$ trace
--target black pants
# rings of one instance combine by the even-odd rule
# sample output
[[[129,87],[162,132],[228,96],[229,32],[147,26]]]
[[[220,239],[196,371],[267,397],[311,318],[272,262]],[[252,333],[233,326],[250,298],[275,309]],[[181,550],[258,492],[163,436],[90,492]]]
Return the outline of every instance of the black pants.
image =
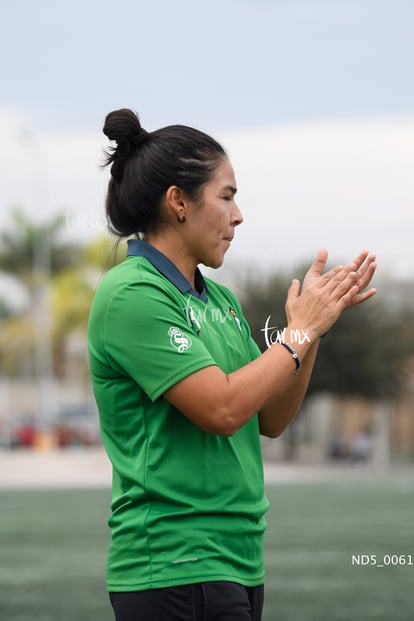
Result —
[[[245,587],[237,583],[221,582],[208,582],[151,590],[132,592],[111,592],[109,595],[115,614],[116,621],[261,621],[262,614],[264,590],[263,585],[255,587]]]

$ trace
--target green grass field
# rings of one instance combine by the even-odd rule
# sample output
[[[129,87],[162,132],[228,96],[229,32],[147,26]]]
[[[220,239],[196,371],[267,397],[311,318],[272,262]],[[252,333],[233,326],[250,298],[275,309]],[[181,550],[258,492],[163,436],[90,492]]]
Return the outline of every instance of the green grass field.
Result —
[[[347,621],[354,619],[365,621],[412,621],[414,615],[414,478],[406,476],[324,483],[270,485],[267,492],[271,502],[266,540],[267,583],[264,621]],[[0,491],[0,619],[14,621],[113,621],[105,586],[105,564],[109,533],[106,524],[110,490],[54,490]],[[396,566],[352,565],[352,555],[376,555],[377,563],[399,561]]]

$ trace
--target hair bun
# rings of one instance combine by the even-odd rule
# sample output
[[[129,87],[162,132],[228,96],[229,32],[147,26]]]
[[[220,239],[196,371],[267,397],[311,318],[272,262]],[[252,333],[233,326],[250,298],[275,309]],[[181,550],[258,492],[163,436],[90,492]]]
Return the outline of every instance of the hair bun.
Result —
[[[130,157],[136,153],[138,148],[146,137],[148,133],[140,125],[139,117],[132,110],[123,108],[109,113],[106,117],[103,132],[110,139],[117,143],[116,147],[110,147],[106,152],[106,165],[111,164],[111,172],[112,176],[117,182],[121,182],[126,164]]]
[[[109,139],[115,141],[121,149],[125,146],[129,148],[138,146],[147,135],[147,132],[142,128],[138,117],[136,113],[129,109],[124,108],[109,113],[106,117],[103,132]]]

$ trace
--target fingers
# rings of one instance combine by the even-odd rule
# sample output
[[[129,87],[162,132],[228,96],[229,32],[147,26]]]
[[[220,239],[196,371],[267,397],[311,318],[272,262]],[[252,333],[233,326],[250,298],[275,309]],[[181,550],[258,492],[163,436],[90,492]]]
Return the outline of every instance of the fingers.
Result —
[[[375,295],[377,292],[377,288],[370,288],[369,290],[365,290],[371,281],[375,273],[377,265],[375,261],[376,257],[374,254],[369,254],[365,251],[355,259],[355,264],[359,265],[359,269],[356,273],[356,278],[355,282],[358,287],[356,291],[347,293],[344,300],[345,302],[345,308],[348,308],[364,302]]]
[[[376,288],[372,288],[368,290],[361,293],[359,293],[352,298],[351,298],[349,306],[354,306],[359,304],[367,300],[372,297],[377,293],[377,289]]]
[[[376,265],[375,261],[376,255],[368,252],[367,250],[363,250],[354,260],[353,263],[355,264],[356,268],[355,268],[358,273],[358,278],[357,280],[360,290],[364,289],[369,283],[372,278],[375,271]]]
[[[308,272],[312,273],[316,276],[321,275],[326,265],[328,257],[328,253],[326,249],[322,249],[318,251],[318,252]]]
[[[320,278],[324,269],[325,269],[328,257],[328,253],[326,250],[322,249],[318,251],[313,262],[308,270],[305,275],[302,285],[302,290],[304,290],[313,283]]]
[[[373,278],[377,265],[375,261],[376,256],[372,254],[367,257],[365,262],[362,266],[358,271],[357,278],[357,282],[360,289],[361,290],[365,289]]]
[[[341,296],[351,288],[356,282],[357,275],[355,271],[355,265],[352,263],[345,266],[337,266],[325,274],[320,281],[328,294],[331,295],[335,293],[335,296]]]
[[[317,254],[305,277],[302,286],[298,279],[293,280],[288,292],[288,297],[286,303],[286,310],[288,322],[292,319],[301,322],[317,332],[325,333],[345,309],[364,302],[376,294],[376,288],[366,289],[371,281],[376,269],[375,255],[364,250],[351,262],[346,265],[339,265],[326,272],[322,273],[326,265],[328,254],[326,250],[320,250]]]
[[[288,290],[288,300],[291,299],[296,298],[299,296],[300,292],[300,282],[298,279],[294,279],[291,284]]]
[[[364,290],[370,283],[374,275],[377,265],[375,261],[376,255],[364,250],[354,259],[354,261],[345,266],[337,266],[322,276],[327,278],[324,283],[321,278],[321,283],[325,284],[330,280],[330,286],[334,288],[335,283],[341,282],[343,277],[342,269],[350,273],[355,272],[355,281],[358,285],[359,291]]]
[[[351,307],[359,304],[363,302],[364,302],[372,297],[377,293],[377,289],[375,288],[369,288],[371,289],[361,292],[358,290],[355,295],[351,297],[348,303],[347,307]]]
[[[355,271],[349,272],[345,269],[337,275],[332,281],[330,288],[331,297],[335,297],[336,302],[346,306],[347,303],[360,291],[356,279],[357,275]]]
[[[337,303],[339,307],[340,312],[353,305],[352,301],[358,295],[359,289],[357,284],[353,284],[351,287],[346,290],[344,290],[343,294],[338,299]]]
[[[367,250],[363,250],[354,260],[353,262],[356,266],[356,270],[359,270],[364,263],[364,262],[367,258],[369,255],[368,251]],[[375,255],[370,255],[373,256]]]
[[[290,321],[291,317],[291,307],[294,302],[299,298],[301,286],[299,279],[294,279],[291,284],[288,290],[285,305],[285,310],[288,322]]]

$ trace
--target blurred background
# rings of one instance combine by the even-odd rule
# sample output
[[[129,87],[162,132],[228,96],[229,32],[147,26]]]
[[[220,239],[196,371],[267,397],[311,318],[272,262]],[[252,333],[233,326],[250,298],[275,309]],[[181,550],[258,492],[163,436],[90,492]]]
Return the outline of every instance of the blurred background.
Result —
[[[94,291],[105,270],[125,256],[124,243],[115,254],[114,241],[105,230],[104,203],[108,172],[101,168],[105,143],[101,129],[107,112],[125,106],[137,111],[146,130],[177,123],[195,126],[221,140],[235,166],[239,205],[245,217],[223,267],[212,275],[237,291],[259,347],[265,348],[263,328],[269,315],[271,326],[283,326],[285,293],[292,277],[301,277],[320,247],[329,249],[329,264],[351,261],[364,247],[377,254],[376,298],[346,313],[323,340],[308,395],[295,421],[279,439],[263,443],[267,481],[309,479],[329,476],[358,478],[361,473],[393,490],[398,472],[405,499],[413,497],[412,468],[414,457],[414,242],[414,87],[412,64],[414,53],[414,4],[409,0],[214,0],[201,4],[184,0],[136,0],[67,2],[16,0],[1,7],[0,174],[0,487],[11,489],[51,482],[56,486],[110,485],[110,471],[100,443],[98,418],[89,380],[86,337],[88,314]],[[347,619],[333,601],[328,618],[319,611],[315,618]],[[293,595],[283,618],[293,619],[296,599]],[[366,609],[364,619],[381,619],[380,613]],[[409,550],[402,541],[399,552],[414,554],[411,537]],[[93,613],[77,612],[76,619],[94,619]],[[34,616],[30,619],[49,619],[45,609]],[[384,618],[409,619],[404,616],[384,612]],[[412,503],[404,515],[414,517]],[[15,541],[26,528],[22,523]]]
[[[331,263],[349,261],[364,247],[378,254],[377,297],[362,308],[350,311],[324,340],[304,410],[281,440],[266,448],[267,457],[287,459],[373,459],[383,463],[414,458],[413,365],[414,246],[412,240],[414,213],[414,92],[412,75],[414,6],[408,1],[329,1],[213,0],[206,7],[190,2],[96,2],[17,1],[2,9],[2,75],[0,97],[1,158],[0,221],[0,441],[2,448],[90,446],[99,443],[97,416],[90,388],[85,335],[92,294],[106,268],[124,256],[123,245],[114,258],[113,241],[106,232],[103,203],[109,174],[102,167],[104,139],[101,130],[106,113],[118,107],[131,107],[140,114],[143,126],[149,130],[171,123],[191,124],[214,135],[224,144],[235,166],[244,221],[222,268],[213,275],[235,289],[241,298],[256,341],[264,347],[263,329],[268,315],[275,326],[284,325],[283,305],[290,278],[301,275],[319,248],[327,247]]]

